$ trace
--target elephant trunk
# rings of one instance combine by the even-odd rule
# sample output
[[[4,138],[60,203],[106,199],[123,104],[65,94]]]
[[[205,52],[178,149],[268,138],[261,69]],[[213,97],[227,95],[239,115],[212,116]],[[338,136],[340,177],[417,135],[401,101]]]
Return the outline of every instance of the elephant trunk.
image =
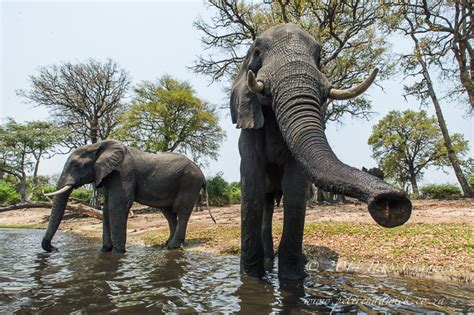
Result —
[[[342,163],[333,152],[324,133],[324,126],[321,100],[325,92],[321,87],[321,79],[325,78],[315,69],[311,70],[306,63],[296,62],[296,65],[288,65],[283,69],[291,69],[291,71],[286,71],[272,84],[273,106],[279,126],[285,140],[294,156],[305,168],[316,185],[326,190],[344,194],[368,203],[368,210],[375,221],[380,225],[386,227],[393,227],[401,225],[407,221],[411,213],[411,203],[404,192],[394,188],[378,178]]]
[[[72,191],[72,188],[60,194],[55,196],[53,202],[52,210],[47,230],[43,238],[42,243],[42,247],[45,251],[50,252],[57,249],[51,245],[51,241],[57,230],[64,214],[65,209],[70,195]]]

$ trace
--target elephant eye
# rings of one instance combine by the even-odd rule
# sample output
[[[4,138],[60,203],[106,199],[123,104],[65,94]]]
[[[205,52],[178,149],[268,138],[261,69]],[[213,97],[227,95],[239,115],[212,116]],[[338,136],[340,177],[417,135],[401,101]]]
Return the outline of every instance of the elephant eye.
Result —
[[[256,49],[255,49],[254,53],[254,57],[259,57],[261,52],[260,51],[258,48]]]

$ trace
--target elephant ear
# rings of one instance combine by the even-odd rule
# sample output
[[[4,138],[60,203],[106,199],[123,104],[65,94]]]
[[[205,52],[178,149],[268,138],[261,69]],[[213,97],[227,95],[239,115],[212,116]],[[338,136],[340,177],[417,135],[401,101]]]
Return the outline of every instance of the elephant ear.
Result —
[[[248,61],[245,60],[233,86],[231,96],[230,105],[232,122],[236,125],[237,128],[248,129],[257,129],[262,127],[264,123],[264,119],[261,104],[259,103],[256,95],[248,89],[247,80],[247,75]]]
[[[104,140],[100,145],[97,154],[95,165],[95,172],[96,176],[95,183],[98,188],[100,186],[104,178],[119,167],[123,161],[126,152],[126,148],[121,142],[113,140]]]

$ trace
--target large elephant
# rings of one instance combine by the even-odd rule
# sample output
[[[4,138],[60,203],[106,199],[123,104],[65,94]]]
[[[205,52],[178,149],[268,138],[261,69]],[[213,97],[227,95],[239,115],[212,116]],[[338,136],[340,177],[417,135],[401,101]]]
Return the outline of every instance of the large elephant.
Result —
[[[169,224],[170,234],[167,244],[168,248],[177,248],[184,242],[187,223],[201,189],[205,187],[205,177],[199,168],[191,161],[183,155],[172,153],[151,154],[123,145],[120,141],[106,140],[94,144],[82,146],[71,153],[65,165],[57,184],[58,191],[48,195],[55,195],[49,224],[42,242],[43,249],[49,252],[55,249],[51,244],[51,240],[57,230],[63,215],[71,190],[88,183],[95,183],[96,187],[104,187],[105,199],[103,210],[103,245],[101,251],[121,253],[125,252],[126,234],[126,227],[129,210],[134,201],[153,207],[161,209]]]
[[[284,221],[282,236],[278,251],[278,274],[281,279],[301,279],[305,277],[302,243],[307,195],[311,182],[326,190],[351,196],[368,203],[368,210],[375,221],[383,227],[395,227],[407,221],[411,213],[411,203],[404,192],[398,190],[375,177],[342,163],[331,150],[324,132],[323,105],[328,98],[342,100],[354,97],[365,91],[375,79],[376,71],[359,86],[344,90],[333,88],[319,68],[321,46],[306,32],[294,24],[283,24],[269,29],[256,38],[250,48],[233,85],[230,104],[232,120],[241,130],[239,141],[242,198],[241,211],[241,271],[258,277],[264,274],[264,260],[273,258],[273,247],[271,231],[271,220],[276,192],[283,191]]]

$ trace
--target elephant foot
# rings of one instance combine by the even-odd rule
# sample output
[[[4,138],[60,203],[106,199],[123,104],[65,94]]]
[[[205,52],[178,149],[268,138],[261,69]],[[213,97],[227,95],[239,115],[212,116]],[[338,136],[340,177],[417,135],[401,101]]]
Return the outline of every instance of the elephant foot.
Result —
[[[283,280],[301,280],[307,277],[308,275],[305,270],[305,265],[307,261],[306,257],[302,252],[298,255],[292,256],[284,255],[279,255],[279,259],[278,274],[279,278]]]
[[[112,248],[114,247],[110,246],[103,245],[100,250],[103,253],[108,253],[112,251],[114,249]]]
[[[123,254],[127,251],[125,249],[121,249],[117,248],[114,247],[111,252],[115,254]]]
[[[264,266],[263,259],[252,263],[246,263],[242,261],[241,260],[240,270],[241,268],[241,273],[244,274],[255,277],[263,277],[265,274],[265,270]]]
[[[168,249],[175,249],[180,248],[183,243],[183,242],[175,240],[168,241],[166,245]]]
[[[290,264],[282,262],[279,263],[278,277],[283,280],[302,280],[308,276],[308,275],[305,270],[304,265],[302,262],[297,264]]]
[[[165,242],[165,246],[168,246],[169,242],[170,243],[172,239],[171,235]]]
[[[270,256],[266,256],[264,259],[264,269],[267,271],[271,271],[273,270],[274,262],[274,255]]]
[[[41,245],[43,249],[47,252],[59,251],[57,250],[59,249],[51,245],[51,241],[49,240],[43,239]]]

